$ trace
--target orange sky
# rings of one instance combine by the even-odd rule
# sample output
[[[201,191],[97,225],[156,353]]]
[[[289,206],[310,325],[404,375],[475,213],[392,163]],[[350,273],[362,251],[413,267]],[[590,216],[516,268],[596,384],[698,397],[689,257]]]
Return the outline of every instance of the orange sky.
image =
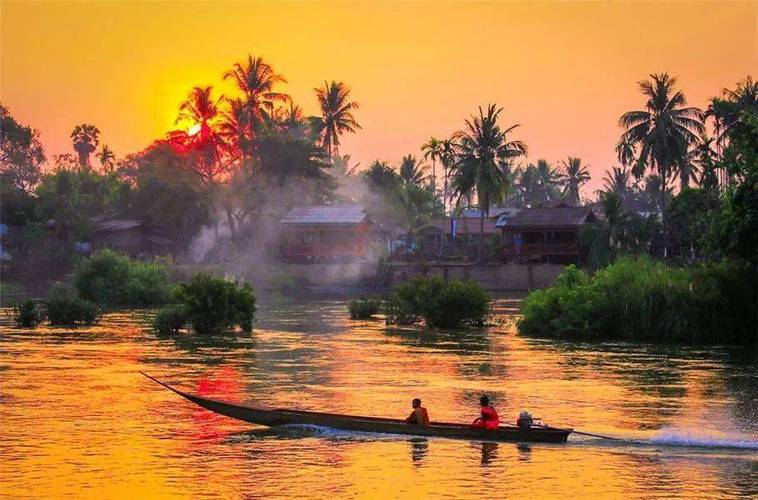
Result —
[[[357,116],[364,129],[356,135],[345,138],[342,151],[365,164],[376,158],[396,161],[407,152],[418,153],[418,147],[431,135],[443,137],[462,126],[463,118],[480,106],[494,101],[504,107],[505,122],[522,124],[515,137],[527,141],[531,160],[544,157],[553,162],[575,154],[591,164],[596,189],[604,170],[614,162],[613,146],[619,134],[616,122],[622,112],[643,106],[635,82],[652,72],[668,71],[677,75],[691,103],[699,106],[758,67],[758,2],[584,3],[248,3],[122,2],[116,3],[2,2],[0,95],[16,118],[41,130],[48,155],[71,151],[69,134],[75,124],[87,121],[100,127],[102,141],[110,145],[119,156],[142,148],[171,128],[179,104],[193,85],[212,85],[226,93],[232,89],[220,79],[225,70],[249,53],[262,56],[290,82],[284,88],[309,114],[317,111],[312,89],[325,79],[345,80],[362,106]]]

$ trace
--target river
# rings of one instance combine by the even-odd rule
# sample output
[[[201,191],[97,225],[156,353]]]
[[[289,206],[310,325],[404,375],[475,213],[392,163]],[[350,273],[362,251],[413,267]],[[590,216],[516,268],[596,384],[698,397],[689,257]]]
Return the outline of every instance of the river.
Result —
[[[6,316],[0,328],[0,495],[11,497],[200,497],[465,498],[540,497],[667,498],[730,498],[758,496],[758,367],[754,349],[619,343],[597,344],[525,338],[516,334],[513,322],[518,300],[502,298],[495,303],[497,327],[453,333],[386,327],[381,320],[350,322],[344,301],[328,299],[270,301],[259,308],[258,321],[252,334],[205,337],[189,334],[166,337],[151,332],[148,312],[109,313],[95,327],[76,329],[39,328],[32,331],[12,329]],[[192,405],[138,374],[140,370],[202,395],[255,404],[385,416],[407,416],[412,398],[421,397],[433,420],[468,421],[476,415],[479,394],[489,393],[504,420],[513,421],[524,408],[551,424],[625,438],[620,442],[577,436],[560,445],[473,442],[352,433],[320,428],[263,429],[219,416]]]

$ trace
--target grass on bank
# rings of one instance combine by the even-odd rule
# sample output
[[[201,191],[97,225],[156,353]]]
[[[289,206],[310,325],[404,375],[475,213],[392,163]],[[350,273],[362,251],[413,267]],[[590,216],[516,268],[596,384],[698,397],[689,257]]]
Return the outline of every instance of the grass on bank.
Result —
[[[756,273],[748,264],[730,263],[703,265],[691,268],[674,267],[643,257],[622,259],[590,276],[573,266],[569,266],[551,288],[531,292],[522,303],[523,318],[518,322],[519,332],[529,335],[599,339],[622,339],[664,341],[718,342],[756,342]]]

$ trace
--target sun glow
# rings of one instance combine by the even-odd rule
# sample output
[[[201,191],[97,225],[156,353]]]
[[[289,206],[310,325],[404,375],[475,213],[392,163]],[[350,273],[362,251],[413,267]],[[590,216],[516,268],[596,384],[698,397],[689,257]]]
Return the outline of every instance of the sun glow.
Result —
[[[187,132],[189,136],[193,136],[199,133],[201,129],[201,125],[199,124],[195,124],[190,127]]]

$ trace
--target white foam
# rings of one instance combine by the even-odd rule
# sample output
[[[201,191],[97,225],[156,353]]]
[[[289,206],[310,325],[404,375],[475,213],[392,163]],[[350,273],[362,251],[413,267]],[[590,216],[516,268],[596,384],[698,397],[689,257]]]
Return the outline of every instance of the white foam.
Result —
[[[722,433],[710,431],[691,431],[679,429],[663,429],[649,440],[650,443],[661,445],[680,446],[711,448],[733,448],[758,450],[758,441],[749,436],[733,433]]]

